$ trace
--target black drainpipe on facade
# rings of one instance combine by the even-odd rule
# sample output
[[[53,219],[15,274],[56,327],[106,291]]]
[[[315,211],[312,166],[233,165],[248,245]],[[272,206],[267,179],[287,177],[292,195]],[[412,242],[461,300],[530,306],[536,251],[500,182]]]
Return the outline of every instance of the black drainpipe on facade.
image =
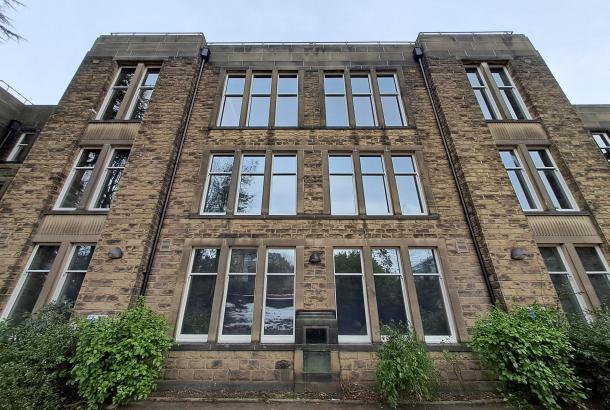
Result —
[[[452,158],[447,141],[433,97],[431,90],[422,61],[423,55],[423,48],[419,47],[414,47],[413,54],[418,63],[422,74],[437,126],[451,170],[453,178],[455,182],[463,211],[474,246],[478,261],[481,267],[487,288],[491,299],[492,305],[496,305],[496,299],[490,279],[490,276],[483,258],[482,251],[475,235],[475,231],[470,214],[466,205],[464,194],[460,184],[455,164]]]
[[[191,118],[194,105],[201,78],[205,64],[209,61],[210,55],[210,49],[204,46],[200,51],[201,62],[193,93],[190,101],[186,119],[183,127],[175,160],[172,166],[172,172],[168,187],[165,195],[158,223],[156,228],[150,253],[144,273],[142,285],[140,291],[140,296],[144,296],[146,291],[155,257],[163,223],[165,218],[173,186],[186,137]]]

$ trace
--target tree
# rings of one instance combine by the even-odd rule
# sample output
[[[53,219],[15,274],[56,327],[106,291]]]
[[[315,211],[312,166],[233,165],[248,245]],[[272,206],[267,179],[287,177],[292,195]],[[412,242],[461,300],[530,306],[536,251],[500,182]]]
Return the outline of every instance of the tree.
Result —
[[[0,0],[0,43],[5,42],[10,40],[14,40],[18,41],[24,38],[12,30],[13,28],[12,19],[7,16],[7,11],[11,10],[15,10],[17,6],[23,6],[23,3],[17,0]]]

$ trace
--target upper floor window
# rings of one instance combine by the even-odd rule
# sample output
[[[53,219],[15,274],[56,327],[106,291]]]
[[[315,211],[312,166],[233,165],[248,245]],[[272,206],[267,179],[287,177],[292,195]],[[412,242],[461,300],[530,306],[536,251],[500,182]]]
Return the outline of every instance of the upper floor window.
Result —
[[[83,283],[87,271],[96,246],[89,244],[76,244],[71,247],[69,259],[62,272],[57,285],[53,298],[55,302],[74,306]]]
[[[67,179],[56,203],[54,209],[59,210],[74,210],[79,209],[102,210],[109,209],[118,189],[130,152],[128,148],[108,148],[104,149],[100,148],[86,148],[82,149]]]
[[[476,66],[472,66],[466,67],[467,76],[474,93],[485,119],[490,120],[512,119],[513,120],[527,120],[531,118],[526,106],[509,73],[506,67],[502,66],[489,66],[486,62]]]
[[[366,126],[371,127],[377,125],[376,115],[374,101],[372,93],[370,78],[368,74],[362,75],[353,75],[350,77],[352,90],[352,96],[354,111],[355,123],[356,127]]]
[[[576,210],[577,206],[565,182],[550,153],[547,149],[530,149],[529,153],[537,173],[554,208],[558,210]]]
[[[377,77],[378,87],[385,126],[391,127],[396,126],[404,126],[406,123],[406,118],[395,74],[385,74],[377,73]]]
[[[275,72],[256,72],[251,74],[229,73],[226,77],[217,125],[221,127],[266,127],[274,125],[276,127],[296,127],[298,123],[298,74],[293,72]],[[247,104],[246,110],[241,109],[243,104]],[[248,83],[250,88],[245,89]]]
[[[236,214],[249,214],[260,215],[262,208],[263,191],[265,174],[265,161],[266,159],[264,155],[243,155],[241,159],[240,173],[236,209]]]
[[[609,163],[610,161],[610,138],[609,138],[607,133],[595,132],[596,133],[592,133],[594,140],[598,146],[600,150]]]
[[[120,68],[99,112],[98,117],[99,120],[141,120],[147,108],[160,72],[160,67],[148,67],[143,64],[139,64],[136,66],[126,66]]]
[[[510,180],[519,202],[523,210],[531,211],[532,210],[541,210],[540,203],[533,185],[532,184],[526,170],[516,149],[509,150],[501,150],[500,154],[502,162],[508,173]]]
[[[587,276],[589,279],[601,305],[605,305],[606,308],[610,309],[610,270],[602,253],[600,248],[597,246],[577,246],[576,251]]]
[[[358,212],[356,196],[356,190],[353,165],[353,160],[351,155],[331,155],[329,158],[329,173],[330,195],[330,204],[331,214],[336,215],[356,215]]]
[[[387,180],[386,172],[382,155],[364,155],[360,157],[365,205],[366,213],[370,215],[387,215],[391,214],[392,210]]]
[[[325,74],[324,79],[325,107],[326,111],[326,126],[333,127],[345,127],[349,126],[349,122],[348,115],[344,76],[341,74]]]
[[[23,162],[31,147],[34,142],[35,138],[35,133],[27,132],[21,132],[14,138],[9,138],[5,143],[5,147],[1,150],[5,152],[3,160],[10,162]]]

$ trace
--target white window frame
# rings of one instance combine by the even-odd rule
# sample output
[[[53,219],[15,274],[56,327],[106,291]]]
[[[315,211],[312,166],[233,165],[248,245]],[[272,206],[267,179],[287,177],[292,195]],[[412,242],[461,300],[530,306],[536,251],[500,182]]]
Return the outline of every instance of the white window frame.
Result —
[[[239,162],[238,166],[239,166],[237,178],[237,185],[234,206],[234,215],[262,215],[262,211],[265,193],[265,185],[267,156],[263,153],[254,153],[243,153],[240,155]],[[265,168],[260,172],[255,173],[253,172],[247,172],[246,175],[259,176],[263,176],[262,189],[262,197],[261,201],[260,208],[257,213],[253,213],[241,212],[238,211],[239,199],[239,195],[241,187],[242,171],[242,166],[244,157],[258,157],[263,158]]]
[[[161,66],[145,66],[141,76],[138,80],[138,85],[135,89],[135,91],[129,103],[130,104],[125,116],[125,120],[140,121],[137,119],[132,119],[133,112],[138,101],[141,90],[145,89],[148,90],[154,90],[156,86],[156,82],[153,86],[145,86],[144,83],[149,70],[152,69],[161,69]]]
[[[236,156],[234,153],[213,153],[210,157],[209,163],[207,166],[206,180],[204,184],[202,199],[199,211],[200,215],[224,215],[228,214],[226,209],[225,212],[206,212],[204,211],[208,193],[209,184],[212,176],[215,175],[229,175],[231,178],[229,188],[235,182],[232,179],[233,170],[235,166],[235,162]],[[233,159],[233,164],[230,172],[224,172],[212,171],[213,162],[215,157],[227,157],[231,156]],[[226,208],[230,206],[227,198]],[[239,163],[239,157],[238,160]]]
[[[597,131],[595,132],[591,132],[591,135],[594,141],[598,147],[600,151],[606,160],[606,161],[610,163],[610,158],[606,158],[606,153],[603,151],[607,151],[610,155],[610,138],[606,132]],[[599,142],[597,138],[594,137],[599,136],[599,138],[604,145],[600,145],[600,140]]]
[[[547,269],[549,275],[567,275],[570,285],[577,299],[579,305],[584,316],[586,320],[590,322],[591,318],[588,307],[584,298],[583,292],[579,287],[575,279],[575,276],[571,269],[564,252],[563,246],[557,245],[549,245],[551,246],[539,245],[540,248],[544,247],[553,248],[557,249],[558,253],[563,264],[565,268],[565,272],[557,271],[551,271]]]
[[[241,109],[243,108],[244,100],[243,102],[246,85],[246,80],[247,76],[246,73],[237,73],[227,72],[224,81],[220,107],[217,120],[217,127],[224,128],[235,128],[241,126]],[[237,125],[222,125],[222,121],[227,97],[241,97],[242,101],[240,107],[240,113]],[[244,79],[244,87],[241,94],[227,94],[227,88],[228,82],[231,77],[240,77]]]
[[[99,208],[94,206],[98,200],[107,175],[109,170],[122,169],[123,173],[121,179],[123,178],[125,172],[125,168],[129,159],[128,159],[124,167],[110,167],[110,164],[117,150],[126,150],[130,151],[129,156],[131,155],[131,147],[113,147],[109,150],[108,154],[104,160],[104,166],[103,171],[101,175],[96,184],[96,186],[90,199],[89,206],[86,208],[92,211],[107,211],[112,207],[104,208]]]
[[[7,319],[10,315],[18,298],[20,297],[24,285],[28,277],[29,273],[42,273],[46,272],[47,276],[45,282],[50,279],[50,275],[53,270],[53,266],[56,264],[60,249],[61,244],[57,243],[41,243],[35,245],[27,262],[26,267],[22,272],[0,317],[0,319]],[[29,270],[30,266],[34,259],[40,246],[58,246],[58,251],[51,265],[49,270]]]
[[[77,170],[77,165],[83,154],[85,150],[99,150],[98,159],[93,167],[78,167],[78,169],[90,169],[92,172],[91,176],[93,176],[97,167],[102,156],[103,151],[103,147],[82,147],[79,152],[71,168],[70,172],[65,180],[62,188],[53,208],[54,210],[67,211],[73,211],[78,208],[64,208],[60,206],[64,199],[65,195],[71,184]],[[96,183],[90,180],[87,184]],[[87,201],[87,198],[83,198],[84,200]],[[87,204],[85,201],[85,205]]]
[[[514,82],[509,72],[505,66],[493,66],[493,65],[489,67],[490,71],[496,69],[501,69],[504,73],[507,79],[508,79],[509,85],[499,86],[494,79],[494,84],[498,89],[500,98],[502,98],[505,105],[511,117],[510,119],[518,121],[524,121],[519,119],[512,116],[510,104],[506,100],[503,96],[501,92],[503,90],[511,90],[513,93],[519,105],[525,116],[525,120],[531,120],[532,118],[517,88],[514,84]]]
[[[491,107],[492,113],[496,118],[486,119],[486,121],[502,120],[503,116],[497,106],[495,99],[494,99],[489,86],[486,80],[481,71],[480,66],[470,66],[466,66],[466,70],[471,69],[475,69],[477,73],[478,77],[483,85],[481,86],[473,86],[468,79],[469,84],[472,89],[474,95],[474,90],[477,89],[482,90],[482,92],[487,98]],[[479,105],[478,100],[477,101],[477,105]],[[479,107],[482,111],[480,105]],[[476,100],[476,93],[475,98]]]
[[[338,344],[371,344],[371,332],[368,303],[367,286],[365,278],[365,268],[363,256],[363,248],[355,247],[356,248],[333,247],[333,278],[335,281],[335,303],[337,303],[336,276],[355,276],[360,275],[362,283],[363,300],[365,315],[367,334],[365,335],[338,335]],[[360,273],[336,273],[335,254],[335,250],[358,250],[360,257],[361,269]]]
[[[558,168],[556,163],[548,148],[542,148],[528,147],[528,153],[531,159],[531,151],[545,151],[550,160],[552,164],[552,167],[542,167],[540,168],[536,166],[532,158],[532,163],[537,176],[542,184],[545,190],[545,192],[552,204],[551,195],[549,192],[544,180],[540,175],[540,170],[553,170],[553,171],[557,177],[561,187],[563,189],[566,196],[572,208],[559,209],[554,207],[553,209],[557,211],[562,212],[578,211],[579,209],[575,200],[563,176]]]
[[[350,74],[350,87],[352,95],[352,101],[351,101],[354,113],[354,128],[363,128],[378,127],[379,123],[377,115],[377,108],[374,95],[373,86],[370,73],[361,73],[355,72]],[[354,97],[369,97],[373,120],[373,125],[358,125],[355,110]],[[366,77],[368,81],[369,89],[369,93],[355,93],[352,84],[352,78],[358,78],[362,78]],[[348,122],[349,120],[349,111],[348,113]]]
[[[345,154],[338,153],[340,154],[328,153],[329,172],[329,206],[331,215],[346,216],[351,216],[359,214],[358,201],[358,197],[356,184],[355,177],[355,167],[353,153]],[[354,201],[354,213],[347,214],[337,213],[333,212],[332,199],[332,187],[331,176],[334,175],[352,175],[352,186]],[[330,162],[332,157],[350,157],[352,165],[352,170],[351,174],[343,173],[335,173],[331,172],[330,167]]]
[[[18,149],[23,146],[25,150],[27,147],[31,145],[29,144],[24,144],[23,141],[27,135],[35,135],[34,133],[30,132],[22,132],[19,137],[17,141],[11,150],[8,156],[7,157],[6,161],[17,161],[17,159],[16,159],[18,155],[22,150]]]
[[[543,210],[541,202],[539,195],[534,186],[530,178],[526,168],[519,152],[517,148],[500,148],[499,152],[505,151],[509,151],[513,153],[519,162],[519,166],[506,167],[503,163],[503,165],[509,176],[509,171],[520,171],[523,176],[527,188],[534,201],[536,208],[522,208],[523,211],[539,211]],[[517,194],[514,191],[516,197],[518,202]]]
[[[296,248],[286,247],[271,247],[266,249],[265,268],[265,275],[263,293],[263,304],[261,326],[261,343],[295,343],[295,328],[296,306],[296,279],[297,257]],[[293,326],[291,335],[265,335],[265,320],[267,307],[266,303],[267,289],[268,276],[292,276],[293,280]],[[295,262],[293,273],[268,273],[269,252],[275,250],[290,250],[294,252]]]
[[[455,321],[451,305],[449,298],[445,279],[443,269],[440,262],[438,251],[436,248],[426,247],[411,247],[408,249],[427,249],[432,250],[435,261],[436,267],[438,271],[437,273],[429,272],[431,273],[416,273],[412,272],[412,276],[438,276],[446,314],[449,325],[450,335],[442,336],[437,336],[433,335],[429,336],[424,334],[425,343],[432,344],[453,343],[457,343],[457,338],[456,334]],[[410,256],[409,256],[410,264],[411,263]]]
[[[298,176],[298,156],[295,154],[285,153],[287,154],[279,153],[274,153],[272,156],[271,172],[269,186],[269,215],[296,215],[298,206],[298,183],[299,185]],[[274,176],[293,176],[294,174],[295,180],[294,192],[295,204],[295,212],[291,213],[272,213],[273,197],[273,190]],[[296,167],[293,173],[287,173],[283,172],[279,173],[275,173],[273,170],[273,162],[276,157],[294,157]]]
[[[406,318],[408,323],[407,324],[410,329],[413,329],[413,322],[411,312],[409,306],[409,300],[406,288],[404,273],[404,269],[402,265],[402,256],[399,248],[393,247],[381,247],[375,246],[370,248],[371,253],[371,257],[373,260],[372,254],[373,250],[378,249],[392,249],[396,251],[397,255],[398,268],[399,270],[398,274],[394,273],[378,273],[372,272],[373,280],[375,279],[375,276],[399,276],[401,285],[404,306]],[[375,288],[375,296],[377,299],[377,293]],[[388,335],[380,334],[383,337]],[[378,320],[381,326],[381,324],[378,316]],[[375,283],[373,283],[373,287],[375,287]],[[382,330],[380,326],[380,331]]]
[[[254,249],[257,253],[257,261],[260,256],[257,248],[249,247],[231,247],[229,250],[228,259],[225,272],[223,296],[222,300],[218,333],[218,343],[243,343],[247,344],[252,342],[252,332],[254,329],[254,318],[257,312],[253,312],[250,335],[224,335],[223,332],[226,301],[230,276],[239,275],[245,275],[256,276],[258,273],[258,262],[257,265],[257,272],[253,273],[230,273],[231,258],[234,250],[239,249]],[[256,298],[256,282],[255,284],[254,293]]]
[[[189,261],[187,273],[187,279],[184,288],[180,305],[179,314],[176,328],[175,337],[176,342],[208,342],[208,334],[184,334],[181,332],[184,318],[186,305],[190,289],[193,276],[216,276],[216,283],[219,278],[218,272],[214,273],[208,273],[192,272],[193,263],[196,252],[200,249],[216,249],[218,252],[218,266],[220,266],[220,262],[221,252],[220,248],[208,247],[198,247],[192,249]]]
[[[396,191],[398,198],[399,208],[401,215],[428,215],[428,210],[423,188],[423,184],[421,178],[419,170],[416,156],[414,154],[410,154],[392,153],[390,160],[392,161],[392,165],[394,173],[394,177],[396,186]],[[419,201],[421,205],[422,211],[418,213],[403,213],[402,208],[400,205],[400,193],[398,181],[397,176],[414,176],[415,178],[417,192]],[[393,157],[410,157],[414,167],[414,173],[404,172],[400,172],[396,170],[393,164]]]
[[[343,93],[333,93],[327,92],[324,82],[323,84],[324,100],[324,109],[325,128],[346,128],[350,127],[350,123],[349,108],[347,97],[347,87],[345,75],[344,73],[325,72],[323,75],[323,82],[328,77],[340,77],[343,82]],[[345,108],[346,117],[347,123],[344,125],[328,125],[327,120],[327,113],[326,98],[327,96],[336,97],[343,97]],[[350,88],[351,90],[351,84],[349,84]]]
[[[379,82],[377,85],[379,92],[379,96],[381,104],[381,109],[383,110],[382,96],[395,96],[398,102],[402,125],[387,125],[385,122],[385,112],[384,115],[384,127],[395,128],[408,126],[408,120],[404,108],[401,94],[398,79],[395,73],[389,73],[379,72],[376,74],[377,80],[381,77],[392,77],[393,79],[396,91],[395,93],[382,93],[379,87]]]
[[[82,246],[91,246],[96,247],[96,243],[71,243],[70,246],[70,250],[67,258],[62,266],[61,273],[55,287],[51,300],[53,302],[57,302],[61,293],[63,287],[67,277],[68,273],[84,273],[85,277],[88,270],[70,270],[69,267],[77,247]]]
[[[273,75],[270,71],[269,73],[263,72],[254,72],[251,77],[246,120],[246,127],[250,128],[254,128],[269,127],[269,119],[272,107],[273,85]],[[269,102],[269,107],[267,115],[267,121],[265,125],[250,125],[250,121],[252,102],[254,97],[264,97],[268,98]],[[271,84],[268,93],[254,93],[253,91],[254,81],[257,77],[262,78],[269,78]]]
[[[120,66],[115,75],[112,82],[110,87],[107,92],[103,102],[99,111],[96,116],[96,120],[103,120],[102,118],[105,112],[110,101],[110,99],[115,89],[124,89],[126,94],[124,98],[128,97],[127,93],[129,89],[132,85],[131,83],[127,86],[117,86],[116,83],[123,69],[130,68],[134,68],[134,78],[137,71],[137,65],[127,65],[125,66]],[[111,121],[120,120],[120,118],[115,118],[107,121]],[[125,103],[124,99],[121,104]]]
[[[367,215],[371,215],[375,216],[382,215],[392,215],[393,213],[392,199],[388,179],[386,166],[383,154],[379,153],[380,154],[360,154],[361,174],[363,192],[362,193],[364,201],[365,213]],[[387,212],[383,213],[370,213],[367,208],[367,202],[365,185],[364,180],[364,176],[383,176],[383,181],[387,207]],[[362,157],[376,157],[380,160],[382,168],[382,173],[376,172],[365,172],[362,168]]]
[[[589,277],[589,275],[593,275],[597,274],[606,276],[610,283],[610,268],[604,255],[599,245],[595,244],[580,244],[575,246],[575,248],[585,248],[590,247],[594,248],[606,271],[588,271],[585,269],[581,259],[579,255],[577,254],[579,261],[583,267],[584,271],[587,276],[587,280]],[[599,304],[602,304],[601,300]]]

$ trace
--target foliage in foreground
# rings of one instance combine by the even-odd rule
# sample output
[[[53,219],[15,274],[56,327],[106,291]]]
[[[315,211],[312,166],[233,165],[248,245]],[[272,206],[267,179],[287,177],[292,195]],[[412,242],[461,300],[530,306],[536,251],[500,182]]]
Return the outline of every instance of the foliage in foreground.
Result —
[[[471,346],[479,355],[486,366],[495,373],[505,388],[504,393],[511,403],[520,408],[527,408],[533,405],[540,405],[547,409],[561,409],[562,405],[568,405],[582,407],[586,397],[581,380],[576,376],[572,363],[574,352],[569,340],[569,327],[563,315],[558,311],[537,306],[515,308],[509,312],[495,308],[488,316],[476,322],[472,338]]]
[[[74,366],[72,373],[74,381],[78,386],[79,394],[87,401],[89,408],[97,408],[110,399],[114,405],[121,405],[133,400],[143,400],[154,390],[164,362],[165,355],[172,345],[172,341],[167,335],[167,325],[166,320],[145,306],[141,298],[135,307],[115,316],[85,323],[80,333],[75,356],[73,360]]]
[[[394,409],[400,400],[415,400],[419,401],[429,399],[438,382],[438,376],[432,360],[429,356],[423,343],[417,340],[416,335],[406,327],[384,327],[383,333],[388,336],[388,340],[381,346],[378,352],[379,359],[376,372],[377,387],[384,400]]]
[[[574,355],[574,364],[577,373],[582,379],[586,387],[591,390],[591,397],[601,399],[605,408],[610,409],[610,311],[606,310],[600,310],[592,313],[592,322],[578,321],[574,321],[570,327],[570,340],[575,350]]]
[[[70,309],[62,305],[49,305],[40,310],[35,316],[25,316],[0,322],[0,407],[7,409],[57,409],[75,398],[75,390],[68,385],[71,365],[69,361],[75,350],[78,328],[76,322],[70,320]]]

